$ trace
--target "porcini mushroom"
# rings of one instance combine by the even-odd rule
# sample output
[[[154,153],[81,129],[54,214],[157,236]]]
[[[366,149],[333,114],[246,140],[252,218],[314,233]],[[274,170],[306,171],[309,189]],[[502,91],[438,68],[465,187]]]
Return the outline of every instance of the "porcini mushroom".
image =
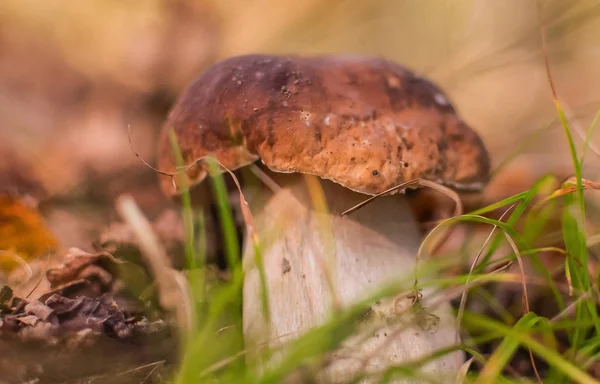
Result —
[[[415,257],[421,240],[415,220],[403,195],[384,196],[349,216],[341,217],[340,213],[367,197],[414,178],[424,178],[461,190],[480,190],[488,179],[490,163],[488,154],[480,138],[458,115],[445,94],[432,83],[397,64],[378,57],[344,56],[299,57],[295,56],[247,55],[227,59],[209,68],[184,91],[168,116],[159,146],[159,167],[165,171],[175,168],[166,130],[172,128],[179,139],[186,164],[211,154],[231,171],[260,160],[282,188],[253,206],[258,233],[267,237],[263,256],[269,302],[270,324],[261,312],[259,279],[252,246],[246,243],[243,256],[245,272],[243,315],[245,339],[250,344],[279,345],[326,321],[335,296],[341,306],[350,305],[372,293],[384,284],[407,275],[415,266]],[[400,309],[413,304],[405,292],[371,307],[387,324],[367,340],[347,344],[348,349],[326,371],[330,380],[340,382],[363,369],[373,372],[427,355],[435,350],[456,343],[457,332],[448,303],[427,309],[440,319],[434,331],[425,331],[417,319],[406,314],[403,321],[393,320]],[[423,369],[439,378],[453,378],[462,362],[460,353],[452,353],[430,363]],[[317,176],[329,209],[328,213],[315,209],[302,174]],[[186,172],[191,184],[202,182],[206,175],[206,166],[200,163]],[[162,189],[168,194],[178,193],[170,178],[162,177]],[[326,280],[330,275],[333,287]]]

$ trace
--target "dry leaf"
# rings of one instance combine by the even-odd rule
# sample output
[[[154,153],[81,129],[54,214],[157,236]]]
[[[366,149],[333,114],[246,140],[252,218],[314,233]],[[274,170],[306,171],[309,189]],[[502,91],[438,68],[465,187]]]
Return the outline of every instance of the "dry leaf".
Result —
[[[97,264],[101,261],[108,260],[114,263],[121,263],[121,261],[115,258],[109,252],[101,252],[94,254],[89,253],[76,248],[71,248],[65,256],[63,262],[60,266],[48,269],[46,276],[52,288],[72,282],[79,279],[87,279],[93,277],[97,278],[105,287],[109,286],[113,280],[113,276],[106,270]]]
[[[36,300],[37,301],[32,301],[26,304],[24,308],[24,311],[33,315],[37,317],[43,321],[48,321],[54,314],[54,312],[51,308]]]
[[[21,258],[26,261],[37,257],[47,252],[56,250],[58,246],[58,242],[48,228],[38,211],[24,200],[8,194],[2,194],[0,197],[0,249],[6,252],[0,253],[0,269],[9,271],[21,264],[17,258]]]
[[[573,193],[577,191],[577,180],[575,177],[571,177],[562,184],[561,188],[555,191],[544,200],[544,202],[567,194]],[[582,186],[583,190],[600,190],[600,183],[595,182],[587,179],[582,178]]]
[[[37,322],[41,320],[40,318],[34,315],[25,315],[27,316],[20,317],[16,319],[19,322],[25,324],[23,325],[33,326],[37,324]]]

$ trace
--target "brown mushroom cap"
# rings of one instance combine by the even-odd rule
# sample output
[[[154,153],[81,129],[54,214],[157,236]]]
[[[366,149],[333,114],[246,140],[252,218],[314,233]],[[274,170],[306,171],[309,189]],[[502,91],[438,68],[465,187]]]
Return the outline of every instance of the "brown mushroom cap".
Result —
[[[288,173],[296,172],[316,175],[340,184],[354,191],[372,195],[414,178],[424,178],[463,190],[480,190],[489,178],[490,159],[480,137],[458,117],[447,96],[432,83],[395,63],[375,57],[339,56],[306,57],[262,55],[245,55],[227,59],[209,68],[186,89],[171,111],[161,133],[158,162],[160,170],[173,171],[176,167],[166,131],[172,127],[177,136],[185,164],[190,164],[207,155],[213,156],[231,171],[260,159],[271,171]],[[191,184],[200,183],[207,175],[202,161],[186,172]],[[162,176],[161,185],[165,194],[172,195],[177,193],[170,178]]]

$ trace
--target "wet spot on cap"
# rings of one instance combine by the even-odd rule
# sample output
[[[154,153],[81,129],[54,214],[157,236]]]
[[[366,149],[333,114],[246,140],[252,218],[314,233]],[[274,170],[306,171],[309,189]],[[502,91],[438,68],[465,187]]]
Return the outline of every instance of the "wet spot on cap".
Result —
[[[401,81],[397,76],[390,74],[387,77],[387,83],[390,88],[399,88],[401,84]]]
[[[438,94],[435,94],[434,98],[436,102],[437,103],[442,106],[445,106],[449,105],[449,102],[447,98],[442,94],[440,93],[436,93]]]

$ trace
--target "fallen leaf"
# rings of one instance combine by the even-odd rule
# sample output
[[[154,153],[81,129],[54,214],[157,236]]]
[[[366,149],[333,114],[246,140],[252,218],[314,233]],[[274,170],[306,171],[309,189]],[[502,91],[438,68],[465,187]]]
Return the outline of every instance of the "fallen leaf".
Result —
[[[23,325],[33,326],[37,324],[37,322],[41,320],[40,318],[34,315],[28,315],[15,319],[21,323],[25,324]]]
[[[577,180],[575,177],[571,177],[565,181],[560,188],[554,191],[554,192],[544,199],[544,202],[568,194],[573,193],[577,191]],[[600,183],[595,182],[587,179],[582,178],[582,190],[600,190]]]
[[[39,318],[40,320],[47,321],[54,315],[54,311],[49,307],[39,301],[35,300],[26,304],[24,308],[24,312],[32,314]]]
[[[79,339],[78,333],[82,332],[86,333],[91,332],[97,335],[103,335],[122,340],[132,340],[152,334],[161,333],[167,329],[167,324],[163,321],[150,321],[143,316],[142,308],[134,312],[130,312],[119,305],[114,295],[109,293],[93,298],[82,296],[75,298],[69,298],[55,293],[45,297],[41,300],[22,301],[26,305],[18,305],[11,308],[9,313],[3,315],[0,325],[0,332],[6,332],[21,335],[25,339],[32,338],[52,343],[52,339],[56,337],[65,337],[69,339]]]
[[[118,265],[123,262],[115,258],[109,252],[100,252],[93,254],[89,253],[77,248],[71,248],[65,256],[62,264],[57,267],[48,269],[46,276],[51,285],[51,288],[55,288],[60,285],[66,284],[79,279],[88,279],[95,278],[105,287],[109,287],[113,280],[113,276],[105,269],[98,265],[102,261],[107,260]]]
[[[49,230],[39,212],[25,200],[6,193],[0,195],[0,251],[0,269],[6,271],[11,271],[16,267],[23,264],[19,259],[26,261],[33,259],[42,255],[47,252],[54,251],[58,248],[58,242]]]

